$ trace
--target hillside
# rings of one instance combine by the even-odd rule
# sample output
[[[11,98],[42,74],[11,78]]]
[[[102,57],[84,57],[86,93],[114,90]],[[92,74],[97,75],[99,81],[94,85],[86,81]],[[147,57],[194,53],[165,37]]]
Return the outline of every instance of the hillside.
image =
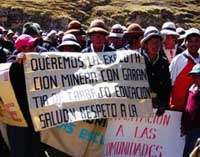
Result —
[[[96,17],[99,17],[104,19],[110,28],[112,24],[119,23],[126,25],[132,22],[136,22],[141,24],[144,27],[151,25],[157,26],[159,28],[161,27],[162,23],[168,20],[174,21],[178,25],[187,28],[192,26],[196,27],[200,27],[200,6],[199,8],[200,0],[165,0],[161,1],[157,0],[72,0],[15,0],[0,0],[0,24],[7,28],[11,28],[15,30],[20,30],[24,22],[31,21],[38,22],[44,30],[57,29],[64,29],[69,20],[73,19],[77,19],[83,23],[85,28],[89,25],[90,21]]]

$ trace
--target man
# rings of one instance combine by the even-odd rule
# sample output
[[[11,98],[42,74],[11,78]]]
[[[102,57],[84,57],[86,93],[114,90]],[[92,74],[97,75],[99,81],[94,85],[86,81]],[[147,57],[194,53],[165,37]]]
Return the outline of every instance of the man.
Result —
[[[44,39],[43,41],[43,45],[42,46],[47,49],[47,50],[51,52],[55,52],[59,50],[57,48],[58,44],[57,31],[55,30],[51,30]]]
[[[81,51],[81,47],[76,38],[73,34],[65,34],[62,39],[62,41],[60,45],[58,47],[59,51],[64,52],[79,52]]]
[[[141,50],[141,42],[140,42],[143,37],[144,32],[143,31],[142,27],[138,24],[137,23],[133,23],[129,25],[126,32],[124,37],[127,41],[127,44],[126,49],[134,50],[138,52],[141,52],[142,48]]]
[[[178,46],[180,46],[184,51],[185,49],[184,42],[186,30],[185,32],[184,28],[180,27],[179,26],[176,30],[176,31],[179,35],[179,39],[178,37],[177,42]]]
[[[167,108],[169,101],[171,86],[171,82],[170,78],[169,67],[168,69],[169,64],[166,58],[159,54],[162,46],[162,38],[158,29],[153,26],[148,26],[150,27],[147,27],[144,33],[144,37],[142,38],[141,43],[144,48],[144,51],[142,51],[142,55],[144,56],[147,72],[148,79],[152,96],[152,99],[153,107],[158,109],[157,110],[156,115],[160,116],[164,113]]]
[[[67,26],[67,31],[63,34],[73,34],[76,38],[78,42],[81,46],[81,49],[84,49],[86,46],[85,34],[86,34],[82,27],[82,24],[77,20],[72,20],[72,22],[71,20]]]
[[[186,33],[185,42],[186,50],[180,54],[175,57],[172,61],[169,68],[170,68],[171,77],[172,81],[172,86],[173,86],[171,95],[170,106],[171,109],[179,111],[184,111],[186,103],[188,92],[188,90],[192,83],[192,77],[187,74],[192,70],[192,69],[195,64],[200,63],[200,57],[198,51],[200,47],[200,34],[199,30],[195,28],[190,28]]]
[[[176,42],[179,37],[179,35],[176,31],[176,27],[174,23],[172,22],[165,22],[162,27],[161,33],[163,36],[164,37],[163,42],[163,48],[164,54],[167,58],[170,64],[172,60],[172,59],[178,54],[184,51],[184,49],[178,46]]]
[[[101,52],[114,51],[114,49],[108,46],[106,37],[109,33],[108,32],[105,24],[104,21],[103,21],[99,19],[96,19],[91,22],[90,27],[88,33],[87,33],[90,38],[91,42],[91,44],[87,47],[85,49],[84,48],[82,52],[94,52],[96,53]]]
[[[122,41],[124,33],[123,27],[119,24],[116,24],[112,26],[111,31],[109,34],[108,38],[110,46],[115,49],[119,49],[123,48],[123,39]]]

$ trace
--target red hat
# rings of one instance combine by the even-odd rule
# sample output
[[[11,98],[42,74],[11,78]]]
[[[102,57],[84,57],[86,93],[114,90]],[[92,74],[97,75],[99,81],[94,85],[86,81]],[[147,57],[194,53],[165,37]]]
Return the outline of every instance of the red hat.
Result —
[[[28,46],[33,46],[36,42],[38,39],[39,38],[33,38],[32,36],[25,34],[20,35],[16,40],[15,43],[15,47],[17,50],[21,50],[23,46],[30,47]]]

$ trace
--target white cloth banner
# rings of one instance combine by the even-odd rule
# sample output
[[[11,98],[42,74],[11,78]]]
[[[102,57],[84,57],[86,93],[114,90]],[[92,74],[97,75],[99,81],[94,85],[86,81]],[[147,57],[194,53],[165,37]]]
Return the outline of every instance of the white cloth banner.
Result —
[[[181,157],[183,153],[184,143],[184,137],[180,137],[180,126],[181,112],[167,111],[160,117],[155,116],[146,118],[127,118],[126,120],[122,119],[112,119],[108,121],[108,125],[105,137],[104,148],[104,157],[163,157]]]
[[[27,53],[24,65],[27,91],[29,106],[34,125],[37,131],[65,123],[83,120],[114,117],[127,117],[148,116],[153,113],[152,108],[150,92],[144,59],[139,53],[132,51],[115,51],[117,52],[93,53],[66,53],[52,52],[38,54],[36,53]]]

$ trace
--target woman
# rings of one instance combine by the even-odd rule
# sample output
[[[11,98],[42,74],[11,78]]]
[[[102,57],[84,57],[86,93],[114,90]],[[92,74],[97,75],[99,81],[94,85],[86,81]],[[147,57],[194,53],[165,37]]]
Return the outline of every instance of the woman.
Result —
[[[17,56],[17,60],[11,64],[9,75],[10,73],[10,80],[16,97],[21,110],[26,121],[28,125],[28,127],[22,127],[7,125],[7,131],[10,148],[11,157],[39,157],[40,155],[40,138],[39,133],[35,132],[34,129],[31,119],[30,112],[29,114],[28,102],[26,92],[25,78],[24,74],[23,61],[25,55],[23,54],[30,52],[34,52],[36,51],[36,47],[38,40],[38,38],[34,38],[28,35],[24,35],[26,34],[20,36],[16,39],[15,44],[16,49],[20,52]]]

